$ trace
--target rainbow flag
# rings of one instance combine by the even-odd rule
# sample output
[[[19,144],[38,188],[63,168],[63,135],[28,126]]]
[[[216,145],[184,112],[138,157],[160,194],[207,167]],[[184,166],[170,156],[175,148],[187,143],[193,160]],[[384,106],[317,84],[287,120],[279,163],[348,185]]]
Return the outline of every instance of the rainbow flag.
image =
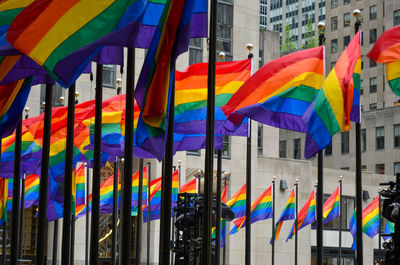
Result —
[[[151,181],[150,190],[150,217],[150,221],[155,220],[160,218],[161,202],[161,177]],[[144,222],[148,222],[148,210],[143,210],[143,218]],[[148,205],[146,208],[147,209]]]
[[[383,235],[384,234],[391,234],[395,232],[395,230],[394,223],[388,221],[386,224],[384,231]],[[383,238],[385,241],[391,239],[389,238],[393,238],[390,236],[383,236]]]
[[[132,180],[132,208],[131,215],[133,216],[137,216],[138,212],[138,208],[139,188],[139,171],[138,171],[133,175]],[[143,173],[142,192],[142,206],[146,206],[147,204],[147,167],[146,165],[143,169]]]
[[[276,59],[265,65],[250,77],[232,97],[222,109],[229,120],[224,125],[227,130],[234,131],[240,124],[245,116],[265,124],[281,128],[302,132],[306,132],[306,127],[302,117],[317,95],[322,85],[323,79],[323,53],[324,48],[321,46],[314,48],[297,52]]]
[[[289,220],[295,219],[295,189],[293,189],[289,197],[288,201],[287,201],[279,219],[275,226],[275,236],[274,241],[277,241],[279,237],[280,231],[284,221]],[[271,237],[270,243],[272,243],[272,239],[274,239]]]
[[[226,220],[222,218],[221,219],[221,223],[220,221],[221,229],[220,242],[220,246],[221,248],[225,245],[226,241]],[[221,195],[221,201],[224,203],[228,202],[227,201],[227,185],[226,185]],[[212,227],[212,239],[214,239],[215,241],[216,235],[216,226]]]
[[[8,191],[8,179],[4,178],[0,178],[0,225],[7,221],[7,209]]]
[[[77,210],[77,208],[81,208],[85,203],[86,198],[84,197],[86,196],[85,189],[85,182],[86,184],[85,177],[85,165],[81,164],[79,168],[75,167],[74,169],[72,179],[73,177],[72,188],[72,194],[73,198],[72,203],[72,208],[73,214],[76,214]]]
[[[179,170],[175,170],[173,173],[172,178],[172,208],[176,206],[177,205],[178,195],[180,191],[179,190]]]
[[[100,189],[100,213],[103,214],[108,214],[112,213],[113,209],[113,189],[114,175],[112,175],[109,177],[101,184]],[[120,187],[119,186],[118,189],[118,193],[120,189]]]
[[[180,193],[197,193],[197,178],[194,178],[193,180],[187,183],[186,183],[180,187]]]
[[[369,58],[378,63],[386,63],[386,78],[393,92],[398,96],[400,96],[400,32],[400,26],[396,26],[392,28],[385,31],[378,39],[371,50],[367,55]]]
[[[272,218],[272,188],[271,186],[266,190],[252,203],[251,208],[251,223],[255,223],[255,222],[267,219]],[[235,226],[233,228],[230,233],[231,234],[237,233],[241,228],[246,226],[246,216],[245,216],[238,219],[234,222]]]
[[[190,66],[182,72],[176,71],[175,78],[175,104],[174,131],[177,133],[191,134],[206,133],[206,115],[207,95],[208,63],[198,63]],[[251,74],[251,59],[229,62],[220,62],[216,64],[215,111],[215,134],[229,134],[234,135],[247,136],[247,123],[243,124],[235,134],[224,129],[223,124],[227,118],[221,109],[249,78]]]
[[[315,195],[315,191],[313,190],[310,195],[304,206],[302,208],[298,214],[297,219],[297,226],[298,228],[296,232],[295,227],[295,223],[294,223],[289,235],[288,236],[286,240],[286,243],[290,238],[291,240],[293,236],[297,231],[308,225],[314,223],[316,220],[316,216]]]
[[[362,228],[363,232],[371,238],[375,237],[379,232],[380,219],[379,212],[379,195],[377,195],[371,203],[363,210],[362,215]]]
[[[352,250],[356,250],[357,246],[356,241],[356,209],[355,209],[350,220],[349,226],[350,232],[353,238],[353,242],[351,248]]]
[[[27,175],[25,178],[25,199],[24,208],[28,208],[34,205],[38,205],[39,201],[39,185],[40,179],[39,181],[39,176],[34,174],[30,174],[32,175]]]
[[[335,133],[349,131],[351,127],[350,121],[360,122],[360,87],[361,65],[361,51],[360,32],[358,32],[343,52],[332,70],[324,82],[321,91],[315,99],[310,108],[304,116],[307,125],[307,129],[305,155],[307,159],[330,144],[332,137]]]
[[[235,214],[235,218],[239,218],[245,216],[246,214],[246,184],[244,184],[232,197],[226,204],[228,205]]]
[[[340,214],[340,202],[339,185],[337,188],[323,205],[323,222],[324,224],[329,222],[337,218]]]

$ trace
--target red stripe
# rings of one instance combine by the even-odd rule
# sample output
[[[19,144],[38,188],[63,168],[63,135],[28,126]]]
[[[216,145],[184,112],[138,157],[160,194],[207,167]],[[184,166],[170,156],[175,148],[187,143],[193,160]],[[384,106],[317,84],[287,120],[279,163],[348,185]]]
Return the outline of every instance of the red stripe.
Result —
[[[394,27],[386,31],[380,36],[367,56],[373,60],[377,62],[383,63],[382,62],[384,61],[379,61],[378,59],[381,53],[395,45],[399,44],[400,40],[400,25],[395,27]]]
[[[368,216],[372,212],[376,209],[379,208],[379,195],[377,195],[371,203],[363,210],[362,215],[364,217]]]

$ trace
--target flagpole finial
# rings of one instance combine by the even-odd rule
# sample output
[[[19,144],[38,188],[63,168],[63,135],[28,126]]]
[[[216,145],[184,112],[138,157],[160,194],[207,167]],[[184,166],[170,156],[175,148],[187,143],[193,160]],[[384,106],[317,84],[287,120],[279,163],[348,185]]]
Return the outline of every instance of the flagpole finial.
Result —
[[[299,179],[296,178],[295,181],[297,185],[299,183]]]
[[[29,107],[25,107],[24,110],[26,114],[29,113],[30,109]]]
[[[343,176],[341,174],[339,177],[339,181],[341,182],[343,178]]]
[[[361,15],[361,11],[359,9],[355,9],[352,14],[353,14],[353,15],[358,21],[359,16]]]
[[[252,43],[248,43],[247,42],[246,47],[249,52],[251,52],[251,51],[253,48],[253,44]]]
[[[273,181],[275,181],[277,177],[275,176],[273,176]]]
[[[325,27],[325,23],[323,22],[319,22],[317,26],[317,28],[321,31],[323,31]]]
[[[182,162],[182,160],[178,160],[178,165],[180,166]]]
[[[218,55],[220,60],[223,60],[225,58],[226,54],[224,52],[220,52]]]
[[[65,98],[62,96],[60,98],[59,96],[59,101],[61,104],[65,104],[64,103]]]

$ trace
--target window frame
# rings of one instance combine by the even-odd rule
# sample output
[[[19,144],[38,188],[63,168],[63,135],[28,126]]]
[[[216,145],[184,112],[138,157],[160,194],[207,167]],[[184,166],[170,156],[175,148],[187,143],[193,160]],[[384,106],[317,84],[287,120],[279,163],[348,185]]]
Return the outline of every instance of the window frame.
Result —
[[[350,146],[350,136],[349,132],[341,132],[341,154],[349,154]]]
[[[301,159],[301,138],[296,138],[294,139],[293,140],[293,159],[299,159],[297,160]]]
[[[385,127],[383,126],[378,126],[380,127],[376,127],[376,150],[384,150],[385,148]]]

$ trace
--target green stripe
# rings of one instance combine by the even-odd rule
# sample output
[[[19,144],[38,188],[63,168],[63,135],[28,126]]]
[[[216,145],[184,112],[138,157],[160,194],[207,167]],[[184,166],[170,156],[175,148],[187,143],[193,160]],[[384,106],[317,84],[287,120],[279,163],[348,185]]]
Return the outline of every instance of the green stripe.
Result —
[[[371,225],[372,225],[377,222],[379,222],[379,215],[376,215],[372,218],[364,225],[362,230],[364,231],[362,232],[367,232]]]
[[[233,204],[231,208],[239,207],[245,205],[246,205],[246,200],[241,200],[237,201]]]
[[[322,88],[321,90],[315,101],[314,109],[316,113],[328,130],[331,136],[336,133],[340,131],[340,127],[336,119],[332,109],[325,95],[325,92]]]
[[[152,3],[165,4],[167,0],[150,0],[147,2]]]
[[[295,207],[295,203],[289,203],[291,204],[286,205],[284,209],[282,210],[284,211],[290,209],[294,209]]]
[[[296,86],[286,90],[276,96],[283,98],[288,98],[300,100],[308,102],[312,102],[318,94],[320,90],[315,88],[303,85],[299,85],[301,86]]]
[[[254,209],[254,211],[257,210],[269,208],[273,207],[272,206],[272,202],[270,202],[266,203],[258,204]]]
[[[361,83],[361,79],[359,74],[357,73],[353,73],[353,77],[354,89],[360,90]]]
[[[202,100],[200,101],[192,102],[180,104],[175,106],[175,115],[178,115],[186,111],[194,110],[204,108],[207,106],[207,100]],[[215,97],[215,105],[218,106],[224,106],[230,99],[233,95],[234,94],[227,93],[225,94],[220,94]]]
[[[400,96],[400,78],[398,78],[388,81],[389,84],[393,92],[398,96]]]
[[[0,12],[0,25],[11,25],[11,24],[15,18],[21,11],[24,8],[16,8],[14,9],[8,10]]]

